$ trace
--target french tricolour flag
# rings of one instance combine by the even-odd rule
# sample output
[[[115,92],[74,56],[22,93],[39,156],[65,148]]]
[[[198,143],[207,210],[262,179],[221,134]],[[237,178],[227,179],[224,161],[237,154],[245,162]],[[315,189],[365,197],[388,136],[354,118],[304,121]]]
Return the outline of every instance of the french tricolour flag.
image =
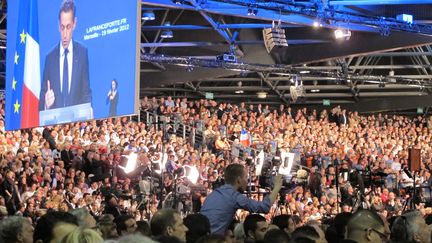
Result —
[[[240,134],[240,143],[244,145],[245,146],[250,146],[250,139],[249,134],[243,127]]]
[[[40,68],[40,55],[39,46],[37,0],[19,0],[19,17],[16,39],[16,47],[13,56],[13,75],[12,80],[8,80],[8,84],[11,85],[11,97],[8,110],[10,113],[6,125],[7,130],[12,130],[39,126],[39,96],[41,83]]]

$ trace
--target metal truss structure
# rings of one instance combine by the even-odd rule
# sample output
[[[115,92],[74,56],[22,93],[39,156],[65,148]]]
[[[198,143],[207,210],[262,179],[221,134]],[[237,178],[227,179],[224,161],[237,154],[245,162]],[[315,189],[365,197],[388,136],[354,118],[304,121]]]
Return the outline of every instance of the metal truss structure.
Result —
[[[208,0],[142,0],[142,11],[155,13],[155,21],[143,20],[141,27],[141,95],[160,95],[196,99],[211,95],[216,99],[231,102],[259,103],[273,105],[284,104],[319,105],[328,99],[333,104],[361,106],[380,103],[387,104],[374,110],[410,109],[417,107],[427,107],[431,104],[432,78],[432,15],[432,1],[425,0]],[[285,30],[288,47],[276,48],[269,53],[264,46],[262,30],[276,25]],[[0,0],[0,86],[5,84],[6,0]],[[293,103],[290,87],[297,82],[303,86],[305,93],[303,98]],[[349,41],[334,40],[334,32],[337,28],[349,30],[354,34]],[[404,13],[412,14],[415,22],[409,23],[397,20],[396,16]],[[235,63],[218,59],[224,53],[235,56]],[[173,31],[174,38],[162,38],[162,33],[167,30]],[[401,98],[406,102],[398,103]]]

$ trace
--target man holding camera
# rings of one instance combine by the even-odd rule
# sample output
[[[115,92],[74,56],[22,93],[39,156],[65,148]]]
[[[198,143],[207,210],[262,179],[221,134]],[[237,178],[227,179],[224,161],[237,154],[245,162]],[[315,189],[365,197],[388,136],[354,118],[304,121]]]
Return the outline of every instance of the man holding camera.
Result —
[[[211,233],[214,234],[224,235],[230,224],[237,209],[244,209],[254,213],[268,213],[272,204],[276,201],[277,196],[282,186],[283,179],[281,175],[276,176],[273,189],[270,194],[263,199],[263,201],[258,201],[248,198],[241,193],[246,190],[248,181],[248,175],[244,167],[239,164],[230,164],[225,170],[225,185],[218,188],[208,195],[201,209],[201,213],[209,219],[211,227]]]

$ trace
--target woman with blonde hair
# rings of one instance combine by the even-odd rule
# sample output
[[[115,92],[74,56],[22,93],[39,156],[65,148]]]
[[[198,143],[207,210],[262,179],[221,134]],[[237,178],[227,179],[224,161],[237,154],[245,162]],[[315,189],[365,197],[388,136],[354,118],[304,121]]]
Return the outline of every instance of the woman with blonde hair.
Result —
[[[79,227],[74,230],[66,235],[62,240],[61,243],[102,243],[103,239],[100,234],[96,231],[92,229]]]

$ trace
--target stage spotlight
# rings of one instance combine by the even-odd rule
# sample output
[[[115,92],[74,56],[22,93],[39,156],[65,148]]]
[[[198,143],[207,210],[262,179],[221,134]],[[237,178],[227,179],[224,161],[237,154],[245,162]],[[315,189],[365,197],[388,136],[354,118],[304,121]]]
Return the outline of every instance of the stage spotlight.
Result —
[[[187,73],[188,72],[192,72],[194,70],[194,66],[190,65],[187,65],[186,68]]]
[[[166,30],[163,30],[161,34],[161,38],[167,39],[172,38],[173,38],[173,34],[172,30],[168,29],[164,29]],[[167,22],[163,25],[166,26],[171,26],[170,22]]]
[[[256,176],[260,176],[262,172],[263,164],[264,166],[265,155],[263,150],[261,150],[259,154],[256,156],[255,161],[255,174]]]
[[[155,15],[153,11],[152,10],[148,10],[144,12],[142,16],[142,20],[149,21],[155,20]]]
[[[405,22],[409,24],[412,24],[413,22],[413,15],[407,14],[399,14],[401,15],[397,15],[396,18],[397,20]]]
[[[267,92],[261,91],[256,93],[258,98],[262,99],[266,99],[267,97]]]
[[[173,34],[172,30],[164,30],[161,35],[161,39],[162,38],[166,39],[173,38]]]
[[[198,180],[199,176],[199,172],[196,166],[183,165],[184,168],[185,176],[191,183],[196,184]]]
[[[182,0],[173,0],[173,3],[179,5],[183,4],[185,2]]]
[[[335,39],[340,39],[349,40],[351,36],[351,31],[347,29],[336,29],[334,32]]]
[[[319,28],[323,26],[323,25],[319,19],[316,19],[313,23],[313,27],[315,28]]]
[[[258,10],[250,6],[248,8],[248,14],[247,12],[248,16],[256,16],[258,12]]]
[[[121,161],[119,165],[120,168],[123,169],[126,174],[133,172],[136,168],[137,164],[137,154],[135,153],[131,153],[128,155],[123,155]]]
[[[165,170],[165,166],[168,158],[168,155],[165,153],[155,152],[150,158],[151,163],[152,167],[152,170],[158,174],[160,174]]]
[[[279,171],[278,169],[279,174],[286,175],[290,175],[294,163],[295,157],[295,153],[283,152],[281,154],[281,158],[282,162],[279,167]]]

